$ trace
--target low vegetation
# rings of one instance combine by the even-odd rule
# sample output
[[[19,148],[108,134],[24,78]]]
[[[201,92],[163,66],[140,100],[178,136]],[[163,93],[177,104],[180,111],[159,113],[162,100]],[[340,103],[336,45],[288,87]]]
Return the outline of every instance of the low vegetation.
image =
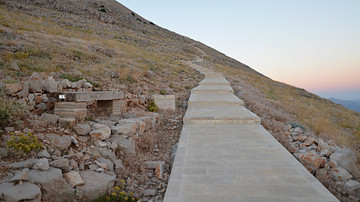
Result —
[[[9,148],[13,148],[16,152],[17,153],[22,155],[23,154],[28,154],[32,151],[37,151],[43,148],[43,144],[38,140],[36,136],[30,133],[24,134],[25,133],[19,134],[10,133],[11,137],[9,141],[8,139],[7,145]]]
[[[26,108],[25,106],[21,104],[16,102],[7,96],[4,89],[0,89],[0,127],[3,126],[13,125],[19,121],[19,118],[25,114]]]

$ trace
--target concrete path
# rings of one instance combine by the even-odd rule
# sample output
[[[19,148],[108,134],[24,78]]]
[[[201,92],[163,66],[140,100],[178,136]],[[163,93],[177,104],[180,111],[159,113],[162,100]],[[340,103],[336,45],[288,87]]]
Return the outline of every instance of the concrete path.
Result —
[[[184,124],[164,201],[169,202],[250,201],[282,201],[286,202],[293,201],[339,201],[313,176],[281,145],[260,125],[260,118],[245,108],[242,101],[234,95],[229,83],[221,74],[213,72],[198,65],[193,66],[206,76],[198,87],[193,89],[189,101],[189,106],[184,118]]]

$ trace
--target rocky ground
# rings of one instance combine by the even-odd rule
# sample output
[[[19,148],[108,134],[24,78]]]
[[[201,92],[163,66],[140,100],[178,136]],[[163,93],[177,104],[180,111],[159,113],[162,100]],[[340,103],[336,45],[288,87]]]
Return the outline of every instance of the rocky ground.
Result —
[[[146,96],[137,96],[125,91],[126,96],[123,100],[121,108],[122,114],[115,116],[94,113],[94,103],[88,103],[88,115],[85,120],[77,120],[73,118],[60,117],[54,113],[54,105],[57,100],[52,93],[62,91],[90,92],[97,89],[93,85],[85,80],[81,80],[74,82],[57,77],[55,73],[47,77],[35,72],[25,82],[3,85],[5,92],[11,101],[26,107],[28,111],[25,117],[17,119],[23,124],[4,127],[1,135],[0,158],[1,181],[0,182],[1,200],[10,201],[30,200],[39,201],[52,201],[55,197],[56,201],[72,201],[76,200],[85,201],[91,201],[117,186],[121,186],[127,194],[131,193],[142,201],[162,201],[165,193],[172,163],[176,150],[176,146],[182,127],[182,120],[186,107],[186,96],[177,101],[178,105],[176,111],[161,110],[157,113],[146,111],[148,103]],[[30,139],[33,135],[36,139],[36,144],[41,144],[39,150],[35,149],[28,154],[21,153],[19,147],[11,147],[9,141],[14,137],[25,136]]]

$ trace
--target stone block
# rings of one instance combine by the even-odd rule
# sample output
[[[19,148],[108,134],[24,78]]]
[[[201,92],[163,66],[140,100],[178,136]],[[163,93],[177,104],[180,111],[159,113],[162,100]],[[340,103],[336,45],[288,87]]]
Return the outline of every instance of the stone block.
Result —
[[[154,101],[156,105],[157,105],[159,109],[166,110],[170,110],[174,111],[176,110],[175,95],[153,95]]]
[[[75,118],[59,118],[59,127],[68,128],[70,128],[74,126],[76,121]]]
[[[5,84],[5,87],[6,93],[10,95],[18,92],[22,90],[22,84],[18,83],[13,83],[15,84]]]
[[[85,103],[66,102],[57,102],[55,103],[54,114],[57,115],[63,118],[74,118],[77,120],[84,120],[87,114],[87,104]]]

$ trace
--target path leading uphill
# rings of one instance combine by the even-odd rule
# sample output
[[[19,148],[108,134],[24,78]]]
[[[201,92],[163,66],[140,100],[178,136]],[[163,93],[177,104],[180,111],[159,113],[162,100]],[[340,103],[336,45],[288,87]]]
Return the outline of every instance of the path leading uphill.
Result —
[[[228,81],[220,74],[204,68],[198,65],[190,64],[204,75],[205,79],[201,82],[199,86],[193,89],[189,101],[189,106],[184,118],[184,124],[164,201],[170,202],[249,201],[312,201],[339,201],[313,176],[281,145],[260,125],[260,118],[248,110],[243,105],[243,101],[236,97]]]

